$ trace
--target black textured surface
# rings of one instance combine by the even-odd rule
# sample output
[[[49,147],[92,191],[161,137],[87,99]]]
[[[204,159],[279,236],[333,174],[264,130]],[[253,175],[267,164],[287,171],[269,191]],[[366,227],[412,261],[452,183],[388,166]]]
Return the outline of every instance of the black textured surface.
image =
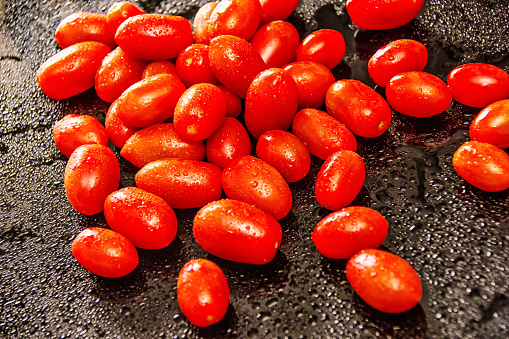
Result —
[[[70,207],[64,195],[63,176],[66,160],[53,145],[51,129],[56,120],[69,113],[89,114],[103,118],[108,106],[97,98],[93,90],[72,99],[56,102],[46,98],[35,83],[35,72],[43,61],[58,50],[52,36],[60,20],[72,12],[88,10],[104,13],[114,1],[0,0],[0,318],[0,337],[125,338],[299,337],[484,338],[505,338],[509,336],[507,241],[509,222],[509,191],[492,194],[475,189],[460,179],[451,166],[452,152],[469,137],[465,129],[478,111],[455,103],[447,112],[433,118],[415,119],[395,113],[392,126],[383,136],[372,140],[359,138],[359,152],[366,163],[368,174],[364,187],[355,202],[379,210],[390,222],[389,235],[383,247],[409,261],[420,275],[425,290],[419,307],[402,315],[386,315],[371,309],[354,294],[345,277],[345,262],[321,257],[309,239],[315,224],[328,213],[317,204],[313,195],[313,182],[321,162],[315,158],[310,174],[301,182],[291,185],[295,201],[291,214],[282,221],[284,233],[282,246],[275,260],[262,268],[232,263],[207,255],[193,240],[191,226],[194,211],[177,211],[180,222],[177,239],[166,249],[155,251],[140,251],[140,265],[131,275],[120,279],[105,279],[90,274],[79,266],[70,253],[71,243],[78,232],[92,225],[106,226],[102,214],[91,217],[81,216]],[[346,58],[334,71],[336,78],[353,77],[374,86],[366,72],[367,59],[381,45],[401,37],[408,37],[423,41],[430,53],[427,70],[443,78],[459,63],[478,61],[493,63],[509,70],[509,10],[506,0],[428,0],[417,20],[401,28],[383,32],[359,32],[350,23],[342,1],[302,1],[289,20],[297,26],[302,36],[317,28],[338,28],[344,35],[348,45]],[[186,261],[197,257],[208,257],[223,267],[231,288],[231,306],[224,320],[211,328],[199,329],[190,325],[180,312],[176,299],[176,280],[178,272]],[[136,2],[147,11],[192,16],[205,1],[147,1]],[[124,185],[131,185],[134,169],[121,160]]]

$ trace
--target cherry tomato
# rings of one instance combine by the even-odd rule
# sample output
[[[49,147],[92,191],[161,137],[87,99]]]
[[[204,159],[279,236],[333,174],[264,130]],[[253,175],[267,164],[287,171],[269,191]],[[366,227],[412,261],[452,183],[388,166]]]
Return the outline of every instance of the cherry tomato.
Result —
[[[251,135],[256,138],[268,130],[276,129],[285,130],[289,128],[297,111],[298,103],[298,91],[296,83],[291,76],[283,70],[278,68],[271,68],[260,73],[252,82],[247,92],[246,96],[244,117],[246,126]]]
[[[365,177],[365,166],[363,160],[357,153],[347,150],[342,150],[334,153],[328,157],[322,165],[318,173],[315,185],[315,193],[316,199],[320,205],[330,210],[338,210],[345,207],[353,201],[360,191],[364,183]]]
[[[161,249],[167,247],[172,242],[176,235],[178,225],[176,216],[172,208],[161,198],[153,194],[134,187],[127,187],[109,194],[104,203],[104,215],[109,226],[115,231],[121,234],[130,240],[135,247],[147,249]]]
[[[274,258],[282,240],[282,229],[278,221],[263,211],[248,203],[230,199],[226,199],[209,203],[197,212],[193,222],[193,234],[198,244],[208,252],[220,258],[237,262],[259,265],[266,264]]]
[[[287,183],[278,171],[266,162],[260,159],[248,155],[239,157],[232,161],[223,171],[221,179],[222,187],[228,198],[234,199],[246,202],[254,205],[278,220],[280,220],[288,214],[292,205],[292,194]]]
[[[109,194],[118,189],[120,178],[120,169],[118,161],[113,152],[106,146],[99,144],[87,144],[77,147],[71,155],[66,166],[64,183],[66,195],[71,205],[80,213],[86,215],[93,215],[102,211],[104,207],[104,201]]]
[[[388,222],[380,213],[370,208],[358,206],[350,206],[331,213],[321,220],[316,226],[312,234],[312,239],[319,252],[326,257],[334,259],[347,259],[351,257],[360,250],[368,248],[376,248],[382,245],[388,233]]]
[[[87,12],[78,12],[68,16],[58,25],[55,35],[55,40],[62,49],[66,48],[80,42],[93,41],[100,42],[108,46],[112,49],[115,48],[116,44],[114,38],[114,34],[107,22],[107,17],[103,14]]]
[[[217,86],[223,93],[225,97],[226,101],[227,108],[226,112],[226,116],[229,117],[237,118],[239,116],[242,109],[242,103],[239,97],[223,85],[217,85]]]
[[[193,42],[191,23],[185,18],[180,16],[153,14],[143,14],[126,19],[119,27],[115,35],[115,41],[124,51],[132,57],[139,59],[150,60],[160,60],[171,59],[177,57],[179,53]]]
[[[447,84],[437,77],[428,73],[416,71],[402,73],[392,78],[387,84],[385,93],[387,101],[392,108],[400,113],[414,117],[430,117],[443,112],[449,107],[452,101],[452,94]]]
[[[84,144],[98,144],[107,145],[108,141],[108,136],[104,127],[97,119],[91,116],[87,115],[70,114],[55,123],[53,130],[53,135],[56,146],[66,157],[70,157],[75,148]]]
[[[208,33],[210,40],[221,35],[232,35],[246,40],[250,39],[258,28],[262,14],[261,5],[259,0],[221,0],[212,12],[208,21]]]
[[[146,191],[150,192],[159,196],[169,203],[172,208],[183,209],[202,207],[208,203],[219,199],[222,193],[221,186],[221,170],[215,165],[197,160],[167,158],[154,161],[144,166],[135,176],[136,186]]]
[[[230,293],[228,283],[224,274],[220,267],[208,260],[204,259],[195,259],[186,263],[179,274],[177,284],[177,297],[180,308],[187,319],[194,325],[200,327],[206,327],[214,324],[220,321],[225,315],[229,306]]]
[[[351,131],[343,124],[333,117],[322,111],[315,109],[304,109],[297,112],[292,123],[292,132],[304,142],[310,153],[324,160],[333,153],[340,150],[346,150],[357,151],[357,142],[355,137]]]
[[[371,138],[377,137],[383,134],[387,129],[391,122],[392,113],[391,109],[385,100],[374,90],[360,81],[356,80],[346,79],[335,82],[326,92],[325,102],[328,113],[344,124],[350,131],[359,136]]]
[[[426,66],[428,58],[428,53],[426,47],[421,43],[417,41],[409,39],[398,39],[378,49],[374,55],[370,59],[368,63],[368,71],[371,78],[377,85],[384,87],[391,78],[401,73],[409,71],[422,71]]]
[[[206,146],[206,154],[208,162],[216,165],[220,168],[223,169],[231,163],[235,158],[245,155],[249,155],[251,152],[251,141],[247,131],[243,125],[237,120],[231,117],[226,117],[222,126],[219,128],[217,132],[207,139]]]
[[[490,104],[500,100],[509,98],[509,74],[501,68],[493,65],[482,63],[468,63],[454,68],[449,74],[447,78],[447,83],[452,93],[454,100],[471,107],[483,108]]]
[[[94,86],[95,77],[97,70],[100,66],[103,59],[111,50],[107,45],[99,42],[81,42],[73,45],[60,51],[51,57],[41,65],[37,72],[37,81],[44,94],[50,98],[56,100],[66,99],[86,91]]]
[[[90,272],[103,277],[112,278],[117,278],[125,276],[130,273],[137,267],[139,260],[137,250],[127,238],[116,232],[109,229],[95,227],[91,227],[79,233],[73,242],[72,247],[72,254],[81,265]]]
[[[424,0],[347,0],[346,8],[352,22],[359,28],[367,30],[383,30],[395,28],[402,26],[408,23],[418,15],[423,5]]]
[[[260,0],[262,11],[262,15],[260,24],[263,25],[272,21],[280,20],[284,20],[292,14],[299,4],[299,0],[287,0],[283,1],[279,0]]]
[[[177,132],[173,123],[165,123],[150,126],[142,129],[134,133],[125,143],[121,150],[121,155],[127,160],[137,167],[142,167],[151,162],[159,159],[168,158],[176,158],[202,160],[205,158],[205,147],[202,141],[189,141],[181,137]]]
[[[256,153],[259,158],[265,161],[276,169],[283,177],[288,182],[295,182],[304,178],[309,172],[311,160],[309,152],[304,143],[295,135],[286,131],[280,130],[271,130],[262,134],[258,140],[256,146]]]
[[[142,78],[140,79],[145,79],[155,75],[162,74],[177,74],[177,70],[175,65],[173,62],[166,60],[157,60],[151,62],[147,64],[142,73]]]
[[[129,2],[116,2],[108,9],[107,14],[107,22],[112,32],[115,33],[120,25],[127,19],[134,16],[148,13],[146,12],[135,5]]]
[[[193,37],[195,43],[208,44],[210,43],[210,38],[208,29],[209,25],[209,20],[211,15],[215,8],[220,2],[209,2],[204,5],[199,9],[195,15],[193,23]]]
[[[470,184],[482,190],[490,192],[497,192],[505,190],[509,188],[509,155],[501,149],[493,145],[477,141],[467,141],[454,152],[452,163],[457,173],[466,181]]]
[[[387,313],[399,313],[407,311],[415,307],[420,301],[422,294],[422,286],[419,277],[411,265],[402,258],[389,252],[377,249],[365,249],[360,251],[350,258],[346,266],[346,275],[348,280],[357,294],[369,305],[379,311]]]
[[[177,73],[186,86],[190,87],[195,84],[206,83],[217,85],[219,82],[213,73],[210,65],[209,56],[209,46],[202,44],[192,44],[182,51],[177,58],[176,65]]]
[[[320,63],[331,69],[337,66],[342,60],[346,51],[346,47],[344,39],[341,33],[338,31],[330,29],[322,29],[311,33],[301,42],[296,51],[296,57],[297,61],[311,61]]]
[[[471,139],[474,140],[489,143],[501,148],[509,148],[509,99],[504,99],[491,104],[479,112],[470,125],[469,131]]]
[[[105,119],[105,128],[108,136],[110,140],[116,147],[121,148],[125,145],[126,141],[136,132],[141,128],[126,126],[118,116],[118,98],[110,106],[107,112]]]

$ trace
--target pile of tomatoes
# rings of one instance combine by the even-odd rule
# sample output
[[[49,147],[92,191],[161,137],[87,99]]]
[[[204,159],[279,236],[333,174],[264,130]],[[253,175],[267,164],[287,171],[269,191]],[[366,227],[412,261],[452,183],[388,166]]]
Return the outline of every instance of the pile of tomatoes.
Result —
[[[285,20],[298,6],[299,0],[224,0],[206,4],[198,10],[192,24],[181,16],[150,14],[127,2],[113,4],[106,15],[84,12],[71,15],[59,24],[55,37],[62,50],[45,62],[36,73],[41,90],[51,99],[63,100],[94,87],[99,97],[110,104],[104,126],[92,116],[70,114],[55,124],[53,133],[56,146],[69,159],[65,172],[65,192],[70,203],[80,214],[91,215],[103,212],[110,229],[89,227],[76,237],[71,251],[81,265],[96,275],[113,278],[130,274],[138,264],[137,248],[158,249],[168,246],[176,236],[178,221],[173,209],[200,208],[193,221],[194,240],[209,253],[223,259],[258,265],[271,262],[282,242],[282,229],[279,223],[292,209],[292,194],[288,183],[302,180],[309,172],[312,155],[324,160],[315,182],[316,202],[333,212],[318,222],[311,237],[319,252],[328,258],[349,259],[346,269],[347,278],[359,296],[375,309],[391,313],[405,312],[417,305],[423,292],[417,272],[401,257],[377,249],[385,240],[390,225],[379,212],[366,207],[350,206],[365,182],[364,160],[356,153],[358,136],[372,138],[382,135],[390,125],[392,110],[414,117],[430,117],[446,111],[453,99],[466,105],[483,108],[470,127],[471,141],[459,147],[452,162],[458,173],[471,184],[489,192],[509,189],[509,156],[502,148],[509,146],[509,75],[501,69],[487,64],[467,64],[452,70],[446,82],[424,71],[428,56],[425,46],[414,40],[396,40],[379,49],[369,61],[368,72],[374,82],[385,89],[385,98],[361,81],[347,79],[336,81],[331,71],[344,57],[346,48],[342,33],[328,29],[316,30],[301,41],[296,28]],[[229,285],[220,267],[208,260],[199,258],[184,264],[177,281],[177,297],[183,313],[196,326],[208,326],[222,319],[229,305]],[[418,14],[424,1],[382,1],[348,0],[346,7],[353,23],[362,29],[389,29],[406,24]],[[119,189],[120,170],[117,158],[107,145],[109,141],[122,150],[119,154],[139,169],[135,177],[136,186]],[[256,156],[252,156],[251,139],[256,139]]]

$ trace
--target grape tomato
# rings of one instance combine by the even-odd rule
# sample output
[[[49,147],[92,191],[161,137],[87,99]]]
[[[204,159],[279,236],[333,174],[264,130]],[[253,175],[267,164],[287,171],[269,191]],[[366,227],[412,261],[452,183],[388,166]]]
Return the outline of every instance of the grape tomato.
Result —
[[[63,19],[56,30],[55,39],[59,46],[63,49],[80,42],[93,41],[100,42],[108,46],[112,49],[116,47],[116,44],[114,38],[114,31],[112,31],[107,21],[107,16],[98,13],[86,12],[78,12],[70,15]]]
[[[246,40],[250,39],[258,28],[262,14],[261,5],[259,0],[221,0],[212,12],[208,21],[208,37],[212,39],[221,35],[232,35]]]
[[[346,5],[346,9],[353,23],[359,28],[367,30],[385,30],[400,27],[408,23],[416,17],[423,6],[424,0],[347,0]]]
[[[488,143],[501,148],[509,148],[509,99],[505,99],[496,102],[489,105],[480,111],[473,120],[469,128],[469,133],[472,140]]]
[[[133,16],[144,14],[148,13],[141,9],[136,5],[129,2],[116,2],[108,9],[107,14],[107,22],[110,27],[111,31],[115,34],[119,26],[127,19]]]
[[[342,34],[338,31],[330,29],[320,29],[309,34],[299,45],[296,52],[296,57],[297,61],[311,61],[323,64],[330,69],[332,69],[340,63],[345,55],[346,49],[345,41]]]

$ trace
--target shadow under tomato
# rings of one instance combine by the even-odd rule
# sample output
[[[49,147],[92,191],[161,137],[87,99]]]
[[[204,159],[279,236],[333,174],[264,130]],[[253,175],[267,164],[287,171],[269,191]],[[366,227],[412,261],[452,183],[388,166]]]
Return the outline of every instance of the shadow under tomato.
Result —
[[[202,328],[197,328],[197,334],[202,338],[236,338],[238,319],[234,306],[230,304],[225,315],[222,320],[215,324],[214,325]]]

